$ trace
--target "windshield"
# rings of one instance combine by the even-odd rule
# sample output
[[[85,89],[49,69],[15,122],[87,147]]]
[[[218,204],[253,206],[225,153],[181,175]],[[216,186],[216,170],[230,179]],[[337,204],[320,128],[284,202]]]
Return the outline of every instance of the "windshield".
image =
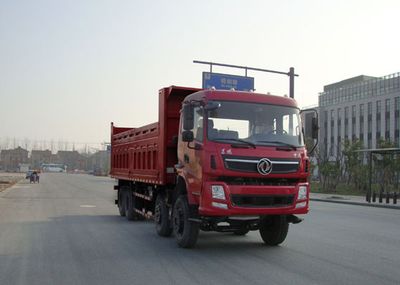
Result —
[[[207,112],[208,121],[207,134],[208,139],[214,141],[221,141],[235,143],[246,143],[242,140],[255,145],[287,145],[297,147],[304,146],[299,111],[297,108],[266,104],[225,101],[219,101],[220,107]]]

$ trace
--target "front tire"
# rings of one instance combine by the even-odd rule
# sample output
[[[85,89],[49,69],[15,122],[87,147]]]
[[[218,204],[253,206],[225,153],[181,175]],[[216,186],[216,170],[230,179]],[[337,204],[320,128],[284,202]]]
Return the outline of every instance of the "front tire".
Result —
[[[282,243],[286,238],[288,231],[289,225],[287,221],[286,216],[281,216],[268,216],[260,218],[259,227],[259,231],[262,238],[265,244],[272,246],[276,246]]]
[[[170,219],[169,214],[169,209],[167,205],[165,195],[163,194],[159,194],[156,199],[155,206],[155,213],[154,217],[155,221],[157,234],[164,237],[169,237],[172,233],[172,228]]]
[[[197,241],[198,236],[199,232],[199,224],[194,222],[189,221],[189,218],[191,218],[189,205],[186,196],[182,195],[177,198],[177,199],[174,205],[172,222],[173,220],[173,231],[178,245],[183,248],[190,248],[194,247]]]

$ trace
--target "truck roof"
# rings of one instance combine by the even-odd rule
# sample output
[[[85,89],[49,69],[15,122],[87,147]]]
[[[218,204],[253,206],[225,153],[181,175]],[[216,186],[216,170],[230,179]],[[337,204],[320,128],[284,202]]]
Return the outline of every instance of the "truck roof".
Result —
[[[279,96],[267,94],[258,93],[241,91],[221,90],[201,90],[190,95],[185,98],[185,101],[196,100],[214,100],[237,101],[260,103],[279,105],[298,108],[297,103],[295,99],[283,96]]]

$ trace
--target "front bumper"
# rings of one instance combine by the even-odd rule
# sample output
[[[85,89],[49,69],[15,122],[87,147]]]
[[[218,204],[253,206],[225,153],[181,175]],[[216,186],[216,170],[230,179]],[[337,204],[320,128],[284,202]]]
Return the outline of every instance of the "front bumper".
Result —
[[[270,215],[303,214],[308,213],[309,207],[309,184],[306,182],[288,186],[264,186],[242,185],[229,185],[224,182],[207,182],[204,183],[199,203],[199,214],[203,216],[226,216],[249,215]],[[225,199],[212,197],[211,186],[219,185],[223,187],[225,195]],[[305,199],[298,200],[299,186],[307,187],[307,194]]]

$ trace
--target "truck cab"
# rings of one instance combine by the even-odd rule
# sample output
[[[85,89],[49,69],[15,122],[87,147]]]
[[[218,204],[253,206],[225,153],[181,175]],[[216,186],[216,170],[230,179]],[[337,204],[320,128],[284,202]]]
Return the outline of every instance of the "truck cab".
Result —
[[[304,214],[308,213],[309,185],[307,179],[309,172],[309,160],[304,142],[299,108],[295,100],[291,98],[246,92],[232,91],[202,90],[186,97],[182,105],[177,151],[178,155],[177,174],[187,193],[188,204],[195,208],[196,217],[201,221],[201,227],[206,230],[227,230],[238,225],[242,232],[259,227],[260,217],[274,216],[279,218],[280,223],[298,222],[302,221],[294,214]],[[217,225],[222,221],[229,223],[222,229]]]

